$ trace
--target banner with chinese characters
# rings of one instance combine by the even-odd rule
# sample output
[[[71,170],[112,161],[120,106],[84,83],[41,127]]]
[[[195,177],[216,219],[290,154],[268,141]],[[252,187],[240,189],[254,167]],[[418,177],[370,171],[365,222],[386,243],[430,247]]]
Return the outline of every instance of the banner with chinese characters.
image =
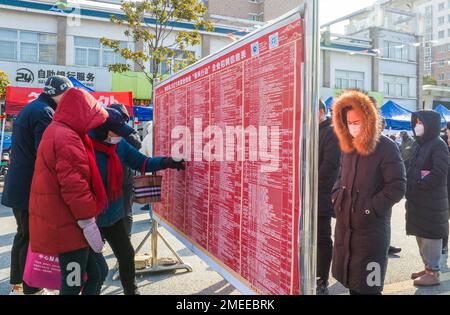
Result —
[[[29,88],[9,86],[6,89],[6,113],[9,115],[16,115],[21,109],[32,101],[36,99],[42,92],[42,88]],[[130,116],[133,116],[133,105],[132,92],[91,92],[90,94],[94,96],[99,102],[106,106],[108,106],[114,103],[120,103],[126,106]]]
[[[299,15],[294,15],[260,30],[190,67],[155,87],[154,113],[155,117],[155,156],[176,156],[187,161],[186,171],[167,170],[163,172],[162,203],[154,203],[154,211],[162,223],[241,291],[265,294],[299,294],[298,222],[300,213],[299,192],[299,172],[301,165],[299,154],[300,116],[303,53],[304,45],[303,21]]]
[[[50,65],[44,64],[33,63],[0,61],[0,69],[8,74],[12,86],[38,88],[43,87],[46,81],[50,76],[59,75],[69,77],[73,77],[89,88],[98,91],[108,91],[112,89],[112,75],[107,68],[93,67],[71,66]]]

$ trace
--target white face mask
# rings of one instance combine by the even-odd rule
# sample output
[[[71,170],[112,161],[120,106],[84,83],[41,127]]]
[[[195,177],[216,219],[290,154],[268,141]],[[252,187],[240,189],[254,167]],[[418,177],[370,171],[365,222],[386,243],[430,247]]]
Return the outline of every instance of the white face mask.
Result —
[[[106,140],[107,143],[111,144],[115,145],[113,144],[118,144],[122,139],[122,137],[110,137],[109,140]]]
[[[360,134],[360,130],[361,126],[359,125],[349,125],[348,127],[350,135],[354,138],[355,138]]]
[[[415,130],[415,135],[419,137],[424,135],[424,125],[422,124],[417,124],[414,130]]]

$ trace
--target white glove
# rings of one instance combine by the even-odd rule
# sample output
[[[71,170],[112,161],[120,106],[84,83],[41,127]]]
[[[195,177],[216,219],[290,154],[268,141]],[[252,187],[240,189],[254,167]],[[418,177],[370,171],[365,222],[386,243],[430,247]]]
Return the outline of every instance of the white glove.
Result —
[[[83,233],[85,237],[86,240],[94,252],[99,253],[101,253],[103,249],[104,245],[99,229],[96,223],[95,218],[90,218],[92,219],[81,220],[77,221],[78,225],[83,229]]]

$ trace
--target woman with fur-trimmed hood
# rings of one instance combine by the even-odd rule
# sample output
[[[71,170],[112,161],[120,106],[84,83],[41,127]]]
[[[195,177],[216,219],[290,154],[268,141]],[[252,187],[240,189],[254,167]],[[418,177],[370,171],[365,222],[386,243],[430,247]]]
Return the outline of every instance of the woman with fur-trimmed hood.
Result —
[[[406,188],[405,170],[398,147],[393,141],[382,135],[381,119],[378,109],[369,96],[359,90],[345,90],[334,103],[333,118],[334,130],[337,136],[342,153],[340,174],[333,190],[333,204],[336,216],[335,240],[332,271],[334,277],[346,287],[350,289],[350,294],[382,294],[387,264],[388,249],[390,242],[390,222],[392,206],[403,198]]]

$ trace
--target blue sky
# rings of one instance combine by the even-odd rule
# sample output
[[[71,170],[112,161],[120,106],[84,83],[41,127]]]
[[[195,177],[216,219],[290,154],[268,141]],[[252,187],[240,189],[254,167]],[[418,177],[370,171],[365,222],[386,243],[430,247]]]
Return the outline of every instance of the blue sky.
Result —
[[[322,24],[338,18],[373,4],[376,1],[372,0],[319,0],[319,4],[320,24]]]

